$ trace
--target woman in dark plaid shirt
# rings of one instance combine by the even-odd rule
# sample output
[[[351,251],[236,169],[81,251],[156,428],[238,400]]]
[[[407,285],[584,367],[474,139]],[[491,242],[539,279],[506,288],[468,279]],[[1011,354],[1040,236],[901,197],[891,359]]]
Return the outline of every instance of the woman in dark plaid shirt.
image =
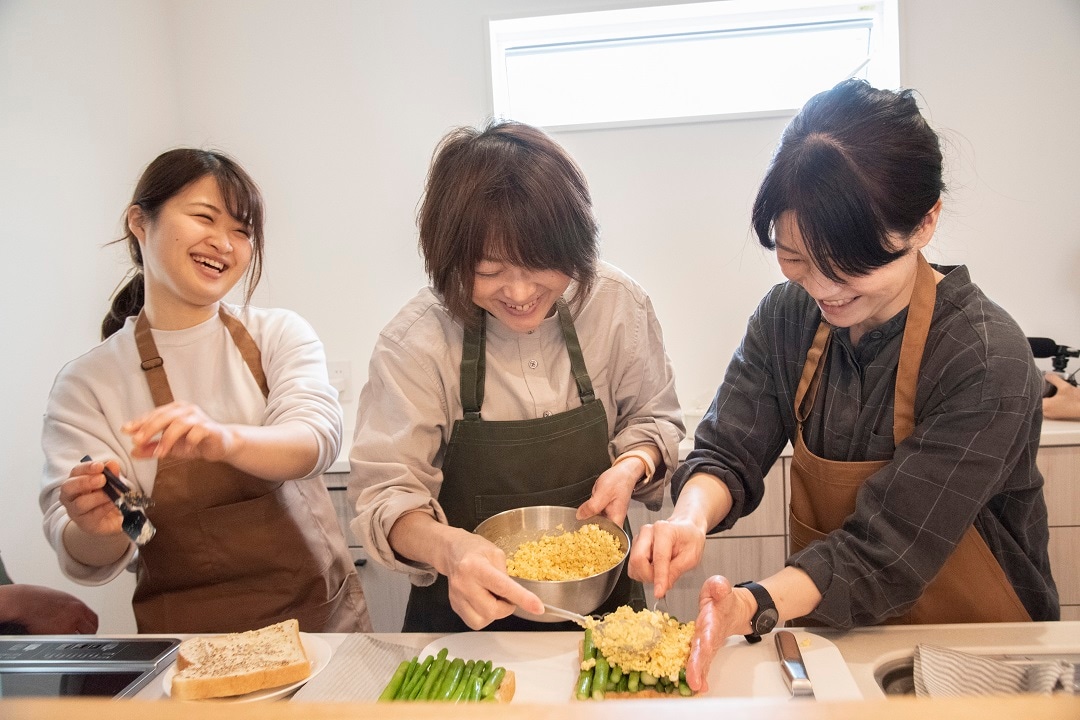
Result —
[[[812,98],[787,127],[754,203],[753,224],[761,245],[774,250],[787,282],[773,288],[759,304],[711,406],[697,429],[695,448],[671,480],[676,507],[670,519],[642,528],[631,552],[631,575],[653,584],[658,597],[701,559],[706,534],[726,530],[757,507],[764,493],[763,477],[790,441],[792,447],[789,557],[783,570],[758,582],[737,584],[718,574],[705,581],[687,677],[691,688],[703,691],[711,658],[729,635],[745,634],[752,642],[779,620],[844,628],[888,622],[917,623],[1048,620],[1059,618],[1058,598],[1047,555],[1048,530],[1042,478],[1035,462],[1040,436],[1042,379],[1021,328],[971,282],[966,267],[929,266],[921,252],[933,236],[941,210],[942,157],[937,136],[922,117],[912,93],[875,90],[863,81],[849,80]]]

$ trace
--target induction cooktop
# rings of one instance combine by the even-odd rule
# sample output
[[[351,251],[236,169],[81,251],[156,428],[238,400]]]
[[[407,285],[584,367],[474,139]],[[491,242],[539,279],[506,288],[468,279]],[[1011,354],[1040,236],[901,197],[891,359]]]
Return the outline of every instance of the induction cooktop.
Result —
[[[67,636],[0,636],[0,698],[27,697],[95,696],[120,698],[133,696],[171,663],[180,641],[174,638],[114,638],[80,635]]]

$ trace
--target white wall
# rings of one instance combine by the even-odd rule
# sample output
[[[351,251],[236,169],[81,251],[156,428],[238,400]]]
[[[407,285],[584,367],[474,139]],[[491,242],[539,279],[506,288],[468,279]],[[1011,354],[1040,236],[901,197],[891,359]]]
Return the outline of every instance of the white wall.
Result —
[[[264,188],[268,206],[268,262],[256,302],[295,308],[316,326],[332,360],[352,361],[352,388],[343,398],[349,426],[376,332],[424,281],[413,222],[427,164],[437,140],[454,125],[481,122],[488,112],[484,18],[619,6],[610,0],[229,0],[0,0],[0,234],[10,263],[3,284],[2,439],[6,470],[0,477],[0,551],[15,578],[75,591],[102,614],[104,632],[131,631],[130,578],[93,590],[64,582],[42,534],[36,498],[41,463],[40,416],[56,369],[94,343],[109,295],[124,271],[122,251],[101,245],[119,234],[119,218],[140,170],[157,152],[183,143],[221,148],[237,156]],[[1035,0],[1022,4],[968,0],[901,0],[903,83],[921,90],[930,118],[949,140],[951,194],[930,259],[969,264],[977,282],[1016,317],[1029,333],[1080,346],[1080,211],[1075,201],[1080,145],[1075,127],[1080,108],[1080,5],[1073,0]],[[652,295],[664,327],[684,406],[693,414],[706,407],[753,306],[780,274],[748,232],[748,208],[785,118],[559,133],[588,175],[602,226],[604,255],[642,282]]]

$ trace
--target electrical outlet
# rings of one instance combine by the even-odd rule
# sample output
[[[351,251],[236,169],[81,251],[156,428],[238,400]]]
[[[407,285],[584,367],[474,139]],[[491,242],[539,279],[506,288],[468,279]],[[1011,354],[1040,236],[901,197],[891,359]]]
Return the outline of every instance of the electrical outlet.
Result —
[[[327,366],[330,384],[338,391],[339,397],[345,396],[349,391],[352,372],[350,361],[328,361]]]

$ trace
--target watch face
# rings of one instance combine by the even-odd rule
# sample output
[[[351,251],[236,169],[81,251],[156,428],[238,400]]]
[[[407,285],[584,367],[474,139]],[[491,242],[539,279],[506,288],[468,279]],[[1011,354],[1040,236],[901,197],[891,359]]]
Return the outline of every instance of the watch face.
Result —
[[[754,631],[758,634],[765,634],[773,630],[777,623],[778,619],[778,613],[776,609],[772,608],[768,608],[759,613],[755,620],[755,624]]]

